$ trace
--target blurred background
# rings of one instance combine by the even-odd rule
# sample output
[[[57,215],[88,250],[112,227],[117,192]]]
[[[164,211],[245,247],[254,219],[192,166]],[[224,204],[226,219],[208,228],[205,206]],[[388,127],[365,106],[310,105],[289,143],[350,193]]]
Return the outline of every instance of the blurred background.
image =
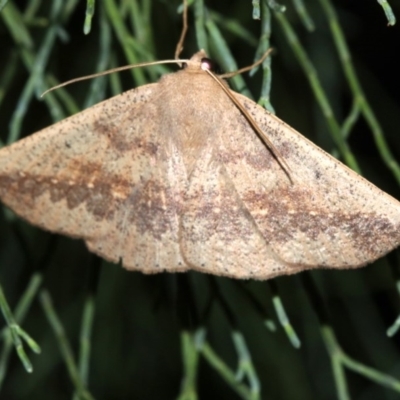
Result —
[[[393,326],[399,314],[399,258],[396,252],[363,269],[347,271],[319,270],[265,282],[239,281],[194,273],[145,276],[105,262],[89,254],[81,241],[55,236],[26,224],[4,208],[0,214],[0,285],[17,322],[42,348],[38,356],[23,344],[34,370],[28,375],[15,352],[9,331],[3,328],[0,358],[0,399],[8,399],[276,399],[347,399],[368,400],[400,398],[400,335]],[[226,72],[251,64],[271,45],[275,51],[259,71],[230,80],[232,88],[254,98],[322,148],[361,171],[366,178],[399,200],[400,166],[400,78],[400,30],[377,1],[350,2],[342,0],[286,1],[192,1],[189,8],[189,29],[182,56],[187,57],[204,47]],[[68,86],[39,99],[38,94],[60,82],[125,64],[172,58],[182,27],[181,2],[168,0],[28,1],[0,1],[0,138],[3,146],[124,90],[155,81],[163,74],[178,69],[174,66],[159,66],[133,70]],[[395,15],[400,16],[399,1],[390,2]],[[93,18],[85,17],[94,3]]]

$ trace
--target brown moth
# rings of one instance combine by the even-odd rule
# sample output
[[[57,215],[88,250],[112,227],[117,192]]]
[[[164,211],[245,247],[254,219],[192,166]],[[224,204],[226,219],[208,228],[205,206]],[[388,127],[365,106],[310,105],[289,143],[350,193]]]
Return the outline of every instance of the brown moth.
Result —
[[[400,244],[400,203],[323,151],[275,116],[242,95],[229,91],[244,107],[271,142],[290,169],[288,174],[245,116],[204,68],[202,61],[206,54],[201,50],[191,58],[184,70],[164,76],[159,82],[131,90],[103,102],[0,150],[0,196],[2,201],[24,219],[44,229],[84,240],[91,251],[128,269],[148,273],[185,271],[191,269],[229,277],[265,279],[318,267],[353,268],[370,263]]]

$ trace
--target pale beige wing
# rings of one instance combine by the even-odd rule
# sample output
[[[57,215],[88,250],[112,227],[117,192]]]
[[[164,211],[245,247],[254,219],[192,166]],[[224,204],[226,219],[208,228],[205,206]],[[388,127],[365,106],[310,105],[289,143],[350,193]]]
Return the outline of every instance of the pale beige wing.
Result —
[[[255,226],[274,255],[274,263],[266,259],[263,265],[269,277],[277,274],[271,266],[279,259],[281,268],[280,273],[293,273],[299,270],[318,267],[349,268],[362,266],[382,256],[400,244],[400,203],[326,153],[279,119],[245,97],[235,93],[236,97],[240,100],[289,165],[291,181],[242,116],[238,114],[220,137],[220,158],[235,189],[243,207],[250,214]],[[241,131],[234,128],[240,124]]]
[[[218,102],[210,104],[209,119],[214,122],[203,131],[217,130],[214,144],[199,156],[192,174],[182,217],[182,252],[188,264],[198,270],[232,277],[266,279],[285,274],[291,274],[306,269],[321,267],[344,268],[359,267],[378,258],[400,244],[400,203],[374,186],[320,149],[294,130],[247,98],[233,93],[243,104],[271,141],[289,166],[291,180],[237,108],[226,96],[228,102],[218,97]],[[219,118],[212,118],[214,110]]]
[[[84,239],[90,250],[113,262],[121,261],[125,267],[151,273],[162,269],[177,270],[186,268],[180,256],[178,241],[179,220],[177,214],[179,188],[184,174],[179,156],[165,141],[156,124],[157,110],[151,103],[157,84],[152,84],[126,92],[60,122],[12,145],[0,150],[0,196],[2,201],[19,215],[35,225],[54,232]]]

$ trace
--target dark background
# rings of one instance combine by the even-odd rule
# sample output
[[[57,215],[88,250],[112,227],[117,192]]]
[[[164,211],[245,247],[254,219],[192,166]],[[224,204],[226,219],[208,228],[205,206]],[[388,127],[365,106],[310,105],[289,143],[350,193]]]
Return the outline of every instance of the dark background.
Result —
[[[185,372],[182,363],[182,332],[192,332],[201,324],[207,331],[207,342],[230,369],[236,371],[237,355],[232,339],[233,325],[244,335],[261,387],[261,399],[337,399],[338,394],[322,329],[327,324],[332,328],[341,347],[350,357],[385,374],[399,377],[400,357],[398,335],[388,339],[386,331],[396,319],[400,309],[396,286],[399,267],[396,253],[361,270],[343,271],[320,270],[295,276],[277,278],[272,282],[240,282],[198,274],[146,276],[98,260],[87,252],[83,242],[50,235],[2,213],[0,217],[0,281],[10,306],[14,308],[36,271],[44,278],[39,290],[48,289],[76,358],[78,353],[82,312],[88,294],[93,294],[95,307],[88,389],[96,399],[172,399],[178,397]],[[4,77],[8,66],[12,65],[12,77],[0,79],[0,136],[3,143],[8,140],[12,118],[32,69],[22,60],[25,51],[35,58],[51,26],[59,25],[59,35],[52,45],[44,71],[62,81],[95,72],[101,50],[99,42],[104,29],[100,23],[100,16],[110,22],[105,2],[97,2],[90,35],[84,35],[82,30],[86,7],[85,1],[77,2],[68,18],[63,19],[64,11],[55,18],[50,18],[50,2],[41,2],[34,18],[19,19],[15,16],[28,11],[30,2],[10,1],[6,7],[13,7],[12,28],[4,16],[5,8],[0,15],[0,74]],[[364,91],[384,131],[385,137],[395,158],[399,159],[400,95],[399,26],[389,27],[383,11],[376,1],[332,1],[351,52],[353,62]],[[0,394],[0,399],[71,399],[74,390],[59,345],[44,313],[38,294],[30,307],[22,326],[42,346],[42,354],[38,356],[27,350],[34,367],[34,374],[27,374],[14,352],[9,361]],[[329,152],[336,150],[326,121],[304,75],[276,19],[272,16],[272,82],[271,101],[279,117]],[[348,115],[353,99],[337,56],[327,20],[319,1],[306,2],[317,29],[311,33],[306,30],[288,1],[286,14],[312,61],[339,122]],[[348,142],[366,178],[395,197],[400,198],[398,182],[382,161],[368,126],[361,117],[350,135]],[[181,16],[175,12],[180,2],[160,1],[152,2],[152,18],[149,29],[154,39],[153,59],[172,58],[181,28]],[[200,355],[197,384],[199,398],[235,399],[240,397],[215,369]],[[224,18],[234,20],[258,39],[261,23],[252,19],[252,3],[248,1],[206,1],[206,6]],[[352,399],[397,399],[400,394],[347,369],[345,379]],[[34,97],[28,102],[19,136],[25,136],[51,124],[54,120],[46,103]],[[222,33],[239,66],[251,65],[255,56],[254,46],[221,28]],[[292,324],[302,343],[300,350],[293,347],[278,322],[271,298],[276,289]],[[111,51],[104,69],[128,63],[111,22]],[[66,89],[81,109],[92,83],[84,82],[70,86]],[[190,10],[189,29],[183,56],[188,57],[198,50],[192,10]],[[270,332],[263,323],[264,318],[249,299],[243,287],[252,293],[276,324],[277,332]],[[255,99],[259,97],[262,76],[259,72],[254,78],[244,77]],[[12,35],[12,29],[21,30],[23,26],[30,34],[31,46]],[[136,85],[129,71],[119,74],[124,91]],[[330,319],[323,325],[316,315],[326,309]],[[391,1],[395,15],[400,16],[399,2]],[[220,52],[214,51],[210,55],[223,65]],[[129,32],[135,31],[128,17],[124,21]],[[103,93],[109,97],[114,91],[107,84]],[[204,313],[210,298],[214,300],[210,312]],[[150,82],[155,77],[145,69],[145,76]],[[313,293],[310,281],[315,285],[321,298]],[[225,301],[218,300],[216,286]],[[65,117],[70,111],[64,106]],[[140,7],[148,2],[137,2]]]

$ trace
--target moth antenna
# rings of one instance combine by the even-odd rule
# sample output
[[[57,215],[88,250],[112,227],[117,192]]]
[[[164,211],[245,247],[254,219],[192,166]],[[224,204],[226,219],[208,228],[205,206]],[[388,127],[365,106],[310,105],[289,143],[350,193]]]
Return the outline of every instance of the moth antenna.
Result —
[[[240,69],[236,71],[225,73],[218,76],[221,78],[230,78],[237,75],[241,74],[250,70],[256,67],[262,63],[268,56],[272,51],[274,49],[270,48],[263,54],[263,55],[260,59],[251,65]]]
[[[292,182],[291,174],[292,170],[291,169],[279,151],[273,144],[270,140],[257,124],[249,113],[242,104],[238,101],[234,95],[220,80],[220,78],[207,69],[204,69],[218,84],[242,113],[246,118],[252,127],[256,132],[268,148],[269,148],[273,155],[289,178]]]
[[[112,73],[119,72],[127,70],[134,68],[148,66],[164,64],[173,64],[186,63],[190,60],[186,59],[175,59],[173,60],[166,60],[147,62],[130,65],[123,66],[114,68],[109,70],[72,79],[52,87],[43,92],[40,97],[42,97],[48,93],[59,88],[64,87],[73,83],[82,81],[90,79],[107,75]]]
[[[183,25],[180,37],[176,47],[175,54],[175,59],[177,59],[178,60],[181,53],[183,49],[183,45],[186,35],[188,28],[188,24],[187,20],[188,18],[188,7],[187,0],[183,0]]]

